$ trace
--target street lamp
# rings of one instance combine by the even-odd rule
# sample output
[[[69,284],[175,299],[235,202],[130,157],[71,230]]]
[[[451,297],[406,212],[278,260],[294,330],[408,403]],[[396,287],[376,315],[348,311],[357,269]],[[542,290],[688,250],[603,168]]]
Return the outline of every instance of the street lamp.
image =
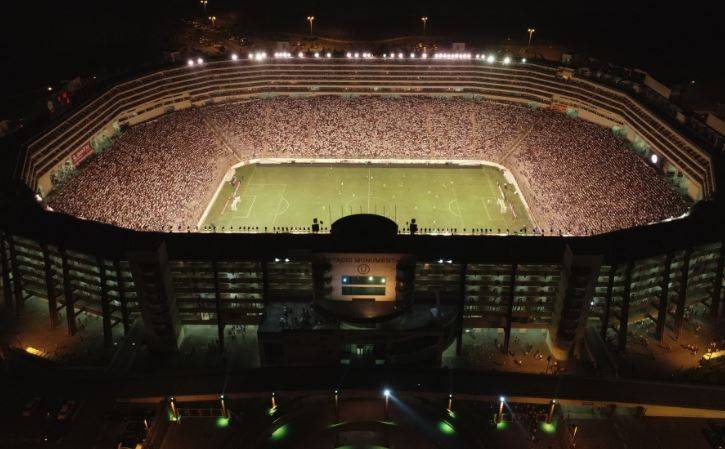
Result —
[[[307,16],[306,20],[309,22],[309,31],[310,35],[312,35],[313,29],[313,22],[315,18],[314,16]]]
[[[200,4],[203,6],[204,10],[204,13],[206,16],[207,12],[207,8],[208,0],[200,0]]]
[[[222,394],[219,399],[220,399],[220,403],[222,415],[225,418],[229,418],[226,406],[225,401],[224,395]]]
[[[387,421],[389,418],[389,398],[391,394],[390,390],[386,388],[383,393],[385,399],[384,418]]]
[[[531,46],[532,37],[534,33],[536,30],[533,28],[528,28],[527,31],[529,35],[528,46]]]
[[[553,398],[550,402],[550,406],[546,419],[546,424],[551,423],[551,422],[553,418],[557,403],[558,402],[554,399]]]
[[[335,416],[336,422],[339,422],[339,391],[340,390],[336,389],[333,391],[334,395],[334,406]]]
[[[423,33],[425,36],[426,31],[426,27],[428,19],[428,17],[427,16],[423,16],[422,18],[421,16],[421,20],[423,28]]]
[[[498,424],[502,422],[503,414],[503,410],[505,401],[505,397],[500,395],[499,400],[499,407],[498,412],[496,416],[496,424]]]
[[[209,16],[208,18],[212,23],[212,27],[215,28],[215,24],[216,18],[215,16]]]

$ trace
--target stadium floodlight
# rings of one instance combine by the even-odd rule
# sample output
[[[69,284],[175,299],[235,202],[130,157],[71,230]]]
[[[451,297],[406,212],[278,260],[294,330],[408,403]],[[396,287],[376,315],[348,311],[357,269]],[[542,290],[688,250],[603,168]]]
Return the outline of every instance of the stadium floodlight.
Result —
[[[427,53],[422,53],[421,58],[423,59],[427,59],[428,57]]]
[[[315,58],[319,58],[320,56],[321,55],[317,52],[315,52],[314,55]]]
[[[659,158],[658,157],[656,154],[652,154],[650,157],[650,159],[653,164],[657,164]]]
[[[404,59],[404,55],[402,52],[398,54],[398,57],[402,59],[403,57]]]
[[[505,402],[505,398],[504,396],[500,396],[499,399],[500,402]]]
[[[360,56],[359,52],[355,52],[357,53],[354,53],[354,57],[357,58],[361,57]]]
[[[506,56],[503,61],[504,64],[510,64],[511,62],[511,58],[508,56]]]
[[[304,54],[301,50],[299,53],[298,51],[298,57],[300,58],[304,58]]]
[[[415,53],[410,52],[412,53],[410,53],[410,58],[415,58]]]
[[[352,57],[352,53],[351,52],[347,52],[346,55],[347,58],[351,58]]]
[[[496,59],[494,55],[492,54],[487,57],[487,62],[490,63],[494,63]]]
[[[198,59],[197,57],[197,64],[201,65],[202,63],[203,65],[204,61],[200,56]]]
[[[193,59],[190,59],[187,61],[187,65],[191,67],[192,66],[194,66],[194,62]]]
[[[383,394],[385,398],[389,398],[391,394],[391,393],[390,389],[386,389],[388,388],[384,389]]]
[[[331,52],[327,52],[326,55],[327,58],[331,58],[332,56]]]
[[[527,61],[526,57],[525,59],[524,57],[522,60],[522,63],[526,63]]]
[[[235,53],[234,52],[231,56],[231,60],[233,61],[237,61],[238,59],[238,55]]]
[[[390,57],[391,59],[395,59],[395,54],[393,53],[391,53]]]

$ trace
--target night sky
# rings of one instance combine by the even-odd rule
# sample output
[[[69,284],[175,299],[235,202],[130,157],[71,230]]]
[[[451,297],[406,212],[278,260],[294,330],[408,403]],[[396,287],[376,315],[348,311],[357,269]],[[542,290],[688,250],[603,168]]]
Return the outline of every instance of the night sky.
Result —
[[[209,13],[237,12],[241,29],[252,33],[281,31],[306,32],[304,16],[314,13],[316,34],[354,39],[373,39],[420,33],[420,16],[429,15],[430,34],[466,42],[493,41],[508,37],[524,40],[527,26],[536,27],[536,41],[563,45],[579,51],[584,51],[615,63],[642,68],[670,83],[694,79],[717,86],[725,85],[725,28],[722,1],[682,1],[675,7],[669,2],[638,2],[546,1],[464,2],[442,1],[397,2],[389,1],[299,1],[291,4],[269,1],[209,0]],[[44,1],[25,0],[3,5],[0,47],[4,80],[0,93],[7,99],[56,81],[93,73],[115,73],[159,60],[161,48],[168,48],[168,36],[178,18],[200,16],[201,10],[197,0],[161,1]]]

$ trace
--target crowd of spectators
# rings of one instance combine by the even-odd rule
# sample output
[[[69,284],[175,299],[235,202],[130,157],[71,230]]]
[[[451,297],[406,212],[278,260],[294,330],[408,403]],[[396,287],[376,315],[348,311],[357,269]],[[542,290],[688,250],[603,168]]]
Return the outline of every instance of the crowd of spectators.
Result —
[[[211,130],[204,125],[202,118],[204,111],[199,109],[188,109],[164,116],[158,120],[135,126],[120,136],[109,149],[90,160],[52,197],[51,205],[54,209],[87,219],[110,223],[129,228],[147,230],[164,230],[184,228],[196,222],[211,198],[222,176],[235,160],[232,154],[220,143]]]
[[[487,160],[507,166],[514,173],[522,187],[540,232],[582,235],[656,221],[682,214],[687,206],[662,175],[647,164],[609,130],[553,111],[458,98],[429,97],[318,96],[314,97],[280,97],[180,111],[132,128],[119,137],[111,148],[91,160],[51,198],[51,205],[55,210],[135,229],[163,230],[194,227],[227,169],[241,158],[437,159],[450,160]]]

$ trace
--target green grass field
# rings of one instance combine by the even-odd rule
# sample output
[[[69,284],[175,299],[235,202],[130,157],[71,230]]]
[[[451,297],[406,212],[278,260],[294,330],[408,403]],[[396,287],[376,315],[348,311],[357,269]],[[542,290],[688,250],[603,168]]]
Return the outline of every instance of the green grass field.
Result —
[[[502,172],[496,167],[420,167],[357,165],[320,165],[286,164],[282,165],[247,165],[236,168],[236,177],[242,181],[235,187],[225,181],[201,225],[227,230],[248,227],[271,231],[275,228],[305,228],[310,226],[313,218],[321,219],[325,228],[344,215],[367,213],[382,215],[395,220],[403,230],[411,218],[415,218],[421,231],[425,228],[469,233],[476,229],[488,229],[517,232],[526,227],[531,230],[532,224],[523,204],[513,185],[508,185]]]

